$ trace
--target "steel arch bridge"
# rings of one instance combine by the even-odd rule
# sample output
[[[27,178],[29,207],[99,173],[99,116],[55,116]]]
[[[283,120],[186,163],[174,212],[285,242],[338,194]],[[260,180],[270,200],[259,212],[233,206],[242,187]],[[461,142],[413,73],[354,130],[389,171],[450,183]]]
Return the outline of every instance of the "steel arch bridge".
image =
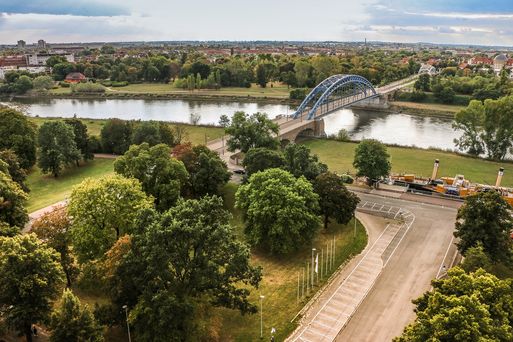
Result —
[[[306,97],[302,102],[293,115],[294,119],[301,117],[307,112],[307,120],[311,120],[325,115],[335,110],[346,107],[357,102],[368,99],[378,97],[378,93],[371,83],[364,77],[356,75],[348,75],[343,74],[330,76],[315,87]]]

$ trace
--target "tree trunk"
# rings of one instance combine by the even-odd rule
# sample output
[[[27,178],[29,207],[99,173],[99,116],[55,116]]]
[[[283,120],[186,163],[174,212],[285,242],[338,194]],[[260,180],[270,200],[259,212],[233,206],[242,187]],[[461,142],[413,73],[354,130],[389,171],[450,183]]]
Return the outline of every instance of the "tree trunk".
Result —
[[[327,229],[328,227],[329,222],[329,218],[328,215],[325,215],[324,218],[324,229]]]
[[[32,337],[31,324],[30,324],[25,327],[24,332],[26,338],[26,342],[31,342],[33,341]]]
[[[69,272],[69,270],[65,270],[65,274],[67,283],[67,288],[69,288],[70,289],[72,285],[71,278]]]
[[[119,239],[120,231],[119,233],[119,228],[117,227],[115,228],[116,232],[116,240]]]

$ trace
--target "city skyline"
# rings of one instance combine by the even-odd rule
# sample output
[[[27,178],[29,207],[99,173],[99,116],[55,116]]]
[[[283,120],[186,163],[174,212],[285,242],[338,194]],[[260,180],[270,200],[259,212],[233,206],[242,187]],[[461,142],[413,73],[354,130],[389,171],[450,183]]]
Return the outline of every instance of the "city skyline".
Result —
[[[297,41],[362,41],[366,38],[370,41],[383,41],[409,43],[426,42],[442,44],[451,44],[507,46],[513,45],[513,3],[504,0],[484,3],[475,0],[465,1],[440,1],[422,2],[367,0],[356,3],[346,3],[324,0],[313,3],[305,1],[282,1],[278,3],[267,0],[260,1],[257,6],[230,0],[221,0],[214,3],[201,1],[186,3],[174,1],[148,0],[143,3],[133,0],[112,0],[107,3],[95,1],[78,0],[71,4],[63,0],[56,0],[49,4],[39,0],[22,3],[0,0],[0,44],[15,44],[18,39],[31,43],[43,38],[50,43],[121,41],[242,40]]]

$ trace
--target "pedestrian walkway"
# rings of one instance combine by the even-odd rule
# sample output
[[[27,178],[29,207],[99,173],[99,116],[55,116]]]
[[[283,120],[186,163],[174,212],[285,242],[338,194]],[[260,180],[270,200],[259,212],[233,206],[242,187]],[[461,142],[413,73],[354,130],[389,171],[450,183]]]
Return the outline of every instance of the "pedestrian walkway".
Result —
[[[345,326],[372,288],[378,277],[399,244],[411,226],[414,220],[414,215],[400,208],[375,203],[366,202],[359,204],[359,209],[366,212],[370,212],[396,219],[401,221],[389,224],[351,272],[316,314],[310,322],[292,341],[299,341],[320,342],[333,341],[341,329]]]

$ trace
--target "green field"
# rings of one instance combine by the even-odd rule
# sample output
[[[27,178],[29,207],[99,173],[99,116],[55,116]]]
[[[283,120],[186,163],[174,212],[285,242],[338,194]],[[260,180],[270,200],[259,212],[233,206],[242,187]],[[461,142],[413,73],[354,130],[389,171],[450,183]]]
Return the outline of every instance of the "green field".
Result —
[[[297,321],[291,324],[292,319],[306,303],[307,299],[297,302],[297,290],[298,274],[310,259],[312,247],[326,250],[326,243],[335,236],[337,245],[336,260],[335,265],[339,265],[354,255],[359,253],[367,245],[367,236],[362,225],[358,221],[356,239],[354,239],[354,223],[352,220],[347,226],[332,224],[326,232],[322,229],[312,245],[303,248],[297,253],[283,257],[272,257],[263,252],[253,251],[252,256],[252,264],[263,267],[263,279],[258,290],[253,290],[250,299],[255,304],[259,304],[259,294],[265,295],[263,303],[264,340],[269,340],[271,327],[277,328],[276,341],[282,341],[295,329]],[[219,316],[220,341],[254,341],[259,340],[260,332],[260,314],[242,316],[237,311],[219,308],[215,310],[214,316]],[[237,230],[239,236],[243,239],[242,217],[239,211],[233,208],[234,202],[234,195],[237,188],[236,184],[231,183],[226,185],[224,192],[225,206],[234,216],[231,223]],[[320,279],[321,285],[328,278]],[[318,290],[320,286],[316,286],[314,290]]]
[[[179,125],[185,129],[185,135],[184,140],[189,141],[194,144],[205,144],[205,138],[208,141],[219,138],[223,135],[224,131],[222,128],[214,126],[206,126],[183,124],[172,123],[171,126],[175,126]],[[87,125],[89,134],[99,136],[102,128],[107,120],[105,119],[80,119]],[[59,120],[64,120],[61,118],[29,117],[29,120],[33,122],[38,126],[39,126],[46,121]]]
[[[485,184],[495,184],[496,177],[499,167],[505,167],[505,172],[502,185],[513,187],[513,163],[505,162],[494,162],[480,159],[461,156],[454,153],[419,149],[395,147],[388,147],[388,151],[391,155],[392,173],[412,173],[418,176],[430,177],[435,159],[440,159],[439,177],[446,176],[453,177],[457,174],[463,174],[469,181]],[[310,140],[303,143],[319,156],[320,160],[327,164],[332,171],[336,171],[340,173],[344,173],[348,172],[354,175],[355,169],[351,166],[354,158],[354,150],[358,144],[350,142],[340,142],[329,140]]]
[[[64,171],[62,175],[56,178],[50,175],[43,175],[37,167],[28,175],[27,184],[30,189],[29,198],[27,205],[27,209],[29,213],[63,200],[70,195],[73,186],[78,184],[84,179],[88,177],[98,178],[104,175],[113,173],[113,165],[114,159],[105,159],[99,158],[78,167],[72,167]]]
[[[284,99],[289,97],[290,88],[285,85],[277,83],[268,84],[267,88],[263,88],[253,83],[250,88],[238,87],[225,87],[218,90],[210,89],[205,89],[190,91],[179,88],[175,88],[172,84],[156,83],[141,83],[139,84],[133,84],[123,87],[107,87],[107,93],[132,94],[189,94],[203,96],[237,96],[268,97]],[[51,93],[56,94],[71,94],[71,88],[64,88],[61,87],[51,90]]]

